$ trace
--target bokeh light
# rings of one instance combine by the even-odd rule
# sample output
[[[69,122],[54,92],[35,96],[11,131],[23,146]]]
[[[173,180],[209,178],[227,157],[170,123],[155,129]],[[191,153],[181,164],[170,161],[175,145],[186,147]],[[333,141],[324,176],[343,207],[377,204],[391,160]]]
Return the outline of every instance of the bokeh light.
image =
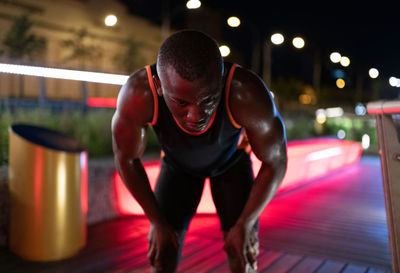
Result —
[[[362,145],[363,149],[368,149],[370,146],[370,138],[368,134],[364,134],[362,137]]]
[[[341,89],[345,87],[345,81],[342,79],[340,78],[336,80],[336,86]]]
[[[337,52],[332,52],[330,55],[330,60],[334,63],[339,63],[341,59],[341,54]]]
[[[360,103],[358,103],[355,108],[355,114],[361,116],[366,114],[367,112],[367,110],[364,104]]]
[[[189,9],[195,9],[200,8],[201,4],[202,3],[198,0],[189,0],[188,2],[187,0],[186,7]]]
[[[112,15],[107,15],[105,18],[104,22],[106,26],[115,26],[118,20],[116,16],[111,14]]]
[[[400,87],[400,79],[397,78],[392,76],[392,77],[389,78],[389,84],[393,87]]]
[[[378,77],[379,76],[379,72],[376,68],[373,68],[369,69],[369,76],[374,79]]]
[[[344,139],[346,137],[346,133],[343,129],[339,129],[341,130],[338,130],[337,135],[338,138],[340,139]]]
[[[227,21],[228,25],[231,27],[238,27],[240,24],[241,23],[239,18],[235,16],[232,16],[228,18]]]
[[[219,48],[219,49],[221,53],[222,57],[227,57],[230,53],[230,49],[229,47],[225,45],[221,45]]]
[[[324,110],[322,109],[318,109],[316,112],[316,119],[317,123],[321,124],[325,123],[327,118]]]
[[[303,48],[305,46],[305,42],[303,38],[299,37],[295,37],[292,42],[293,46],[299,49]]]
[[[271,42],[276,45],[279,45],[283,43],[284,41],[284,36],[280,33],[276,33],[272,35],[271,38]]]
[[[310,95],[308,94],[301,94],[299,97],[299,99],[300,103],[305,104],[310,104],[312,101],[312,99]]]
[[[348,57],[344,56],[342,56],[340,60],[340,64],[344,67],[348,67],[350,64],[350,59]]]

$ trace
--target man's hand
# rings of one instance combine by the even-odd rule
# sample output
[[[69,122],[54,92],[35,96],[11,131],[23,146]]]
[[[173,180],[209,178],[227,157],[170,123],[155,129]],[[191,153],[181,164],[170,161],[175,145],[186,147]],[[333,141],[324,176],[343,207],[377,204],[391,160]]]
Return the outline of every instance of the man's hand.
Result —
[[[232,273],[251,273],[256,272],[257,268],[257,263],[256,258],[259,253],[259,244],[258,240],[257,233],[252,227],[248,228],[242,225],[234,225],[225,235],[225,240],[224,249],[227,254],[229,266]]]
[[[148,252],[147,256],[149,260],[151,265],[155,268],[157,272],[169,272],[171,268],[175,268],[177,263],[179,245],[177,237],[172,228],[167,225],[159,225],[151,224],[151,228],[148,237],[149,243]]]

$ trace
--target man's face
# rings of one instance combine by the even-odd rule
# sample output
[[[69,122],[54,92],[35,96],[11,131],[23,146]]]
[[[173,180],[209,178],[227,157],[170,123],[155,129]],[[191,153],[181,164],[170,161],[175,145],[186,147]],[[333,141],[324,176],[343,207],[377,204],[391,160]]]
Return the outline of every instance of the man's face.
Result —
[[[185,80],[170,66],[169,69],[165,69],[159,76],[161,85],[158,89],[159,94],[163,96],[166,103],[170,111],[181,126],[186,130],[192,133],[198,133],[204,130],[209,123],[218,105],[221,98],[222,88],[222,77],[221,73],[209,73],[205,76],[192,82]]]

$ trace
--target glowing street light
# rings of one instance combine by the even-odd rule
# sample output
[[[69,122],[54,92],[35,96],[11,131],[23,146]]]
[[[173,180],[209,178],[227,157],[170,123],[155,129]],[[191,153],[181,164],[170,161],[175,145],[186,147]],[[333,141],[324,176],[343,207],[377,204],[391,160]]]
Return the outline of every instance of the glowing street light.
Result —
[[[221,45],[219,48],[219,49],[221,53],[222,57],[226,57],[230,54],[230,50],[229,47],[225,45]]]
[[[340,53],[336,52],[332,52],[330,55],[330,60],[334,63],[338,63],[340,62],[341,58],[342,57]]]
[[[201,4],[201,1],[197,0],[189,0],[188,2],[187,0],[186,7],[189,9],[195,9],[200,8]]]
[[[232,16],[228,18],[227,21],[228,25],[231,27],[238,27],[240,24],[241,23],[239,18],[235,16]]]
[[[299,37],[295,37],[292,41],[293,46],[299,49],[303,48],[305,46],[305,42],[303,38]]]
[[[345,87],[345,81],[344,80],[339,78],[339,79],[336,80],[336,86],[341,89]]]
[[[399,79],[395,77],[390,77],[389,80],[389,84],[393,87],[400,87],[400,79]]]
[[[340,60],[340,64],[344,67],[346,67],[350,65],[350,59],[348,57],[344,56],[342,56]]]
[[[116,16],[112,14],[108,15],[105,18],[104,22],[106,26],[115,26],[118,20]]]
[[[284,41],[284,36],[280,33],[276,33],[272,35],[271,38],[271,42],[276,45],[279,45],[283,43]]]
[[[376,68],[373,68],[369,69],[369,76],[374,79],[378,77],[379,76],[379,72]]]

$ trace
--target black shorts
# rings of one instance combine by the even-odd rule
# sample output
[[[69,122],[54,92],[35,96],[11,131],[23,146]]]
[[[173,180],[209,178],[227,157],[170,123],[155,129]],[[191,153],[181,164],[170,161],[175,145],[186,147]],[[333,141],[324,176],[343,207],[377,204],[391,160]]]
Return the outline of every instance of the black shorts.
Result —
[[[161,165],[161,169],[154,192],[161,209],[169,224],[177,230],[188,229],[189,224],[196,211],[201,198],[206,177],[197,177],[184,172],[172,166],[163,159]],[[254,179],[251,161],[249,155],[243,151],[237,151],[241,154],[239,159],[229,168],[223,173],[210,178],[211,191],[213,199],[221,224],[221,229],[227,231],[235,224],[240,215],[249,196]]]

